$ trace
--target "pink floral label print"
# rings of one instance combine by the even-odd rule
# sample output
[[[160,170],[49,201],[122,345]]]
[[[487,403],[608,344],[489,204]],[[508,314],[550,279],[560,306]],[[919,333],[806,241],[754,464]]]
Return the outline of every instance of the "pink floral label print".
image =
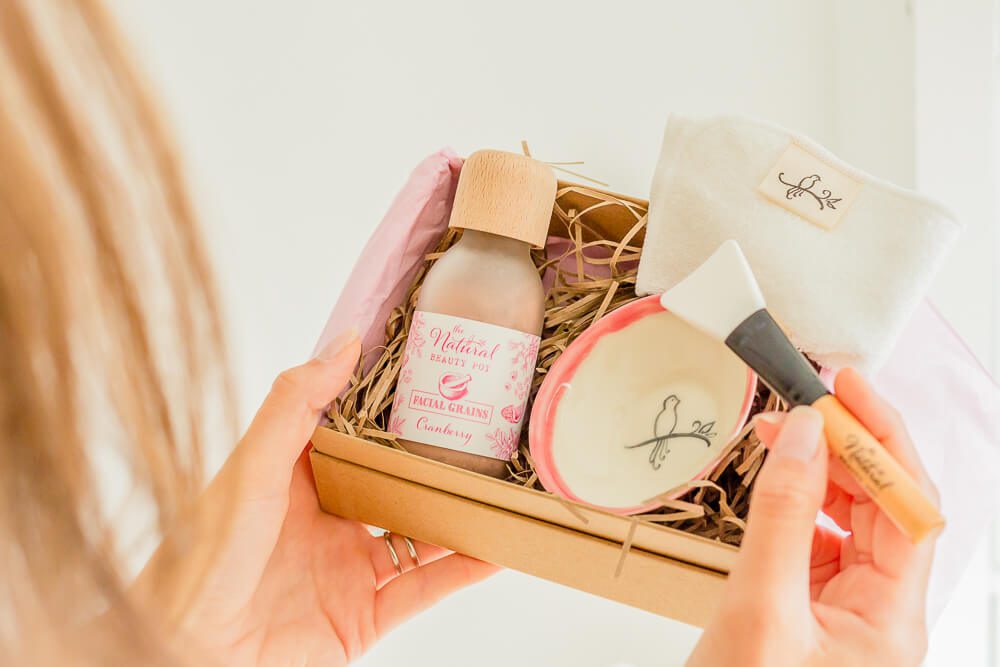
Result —
[[[509,461],[517,447],[538,353],[540,337],[503,327],[453,316],[417,311],[413,317],[397,381],[397,387],[389,422],[389,430],[404,439]]]

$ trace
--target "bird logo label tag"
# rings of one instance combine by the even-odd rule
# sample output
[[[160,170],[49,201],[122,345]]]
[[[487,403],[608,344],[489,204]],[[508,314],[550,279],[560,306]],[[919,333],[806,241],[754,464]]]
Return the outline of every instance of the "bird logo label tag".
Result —
[[[861,190],[862,183],[816,156],[798,143],[793,142],[787,148],[758,187],[758,191],[772,202],[824,229],[833,229],[849,209]]]
[[[653,437],[624,447],[629,450],[649,447],[648,461],[653,470],[659,470],[674,446],[696,446],[711,447],[717,434],[715,421],[690,420],[681,416],[684,410],[681,406],[682,400],[675,394],[670,394],[663,401],[653,423]]]

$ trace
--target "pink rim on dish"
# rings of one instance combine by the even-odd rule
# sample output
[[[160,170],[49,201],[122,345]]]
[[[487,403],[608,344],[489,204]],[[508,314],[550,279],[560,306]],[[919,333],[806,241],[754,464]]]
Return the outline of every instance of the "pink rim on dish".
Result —
[[[535,470],[543,486],[550,492],[573,501],[617,514],[633,514],[649,512],[659,507],[660,503],[655,501],[631,507],[605,507],[590,503],[576,496],[562,479],[552,459],[553,411],[557,408],[562,393],[569,384],[580,365],[587,357],[592,349],[605,335],[619,331],[642,318],[657,313],[665,312],[657,295],[652,295],[633,302],[614,311],[592,326],[566,349],[552,367],[535,398],[529,422],[529,443]],[[744,398],[734,428],[728,436],[727,441],[735,437],[746,424],[756,390],[757,375],[747,366]],[[691,480],[701,479],[708,475],[718,461],[717,456]],[[684,493],[682,489],[669,497],[675,497]]]

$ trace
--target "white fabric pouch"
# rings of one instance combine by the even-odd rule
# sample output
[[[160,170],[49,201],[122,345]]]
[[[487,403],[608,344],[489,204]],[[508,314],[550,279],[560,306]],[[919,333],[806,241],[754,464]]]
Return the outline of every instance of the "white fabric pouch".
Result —
[[[662,293],[692,271],[726,239],[737,239],[748,258],[771,310],[796,345],[825,367],[838,368],[849,365],[871,372],[885,359],[928,288],[932,278],[961,229],[949,212],[931,200],[853,168],[811,140],[776,126],[737,117],[692,118],[674,114],[669,119],[651,189],[648,227],[637,279],[638,294]]]

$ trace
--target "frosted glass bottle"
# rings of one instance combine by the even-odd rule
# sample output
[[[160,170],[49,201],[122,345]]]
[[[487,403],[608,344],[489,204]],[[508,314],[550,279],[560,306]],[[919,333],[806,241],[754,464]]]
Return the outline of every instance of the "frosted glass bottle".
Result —
[[[494,477],[504,477],[518,441],[536,361],[544,311],[544,290],[530,254],[531,247],[544,245],[555,196],[556,180],[548,165],[514,154],[497,151],[478,151],[468,158],[461,173],[449,227],[464,229],[461,238],[432,267],[421,286],[401,368],[389,426],[407,451]]]

